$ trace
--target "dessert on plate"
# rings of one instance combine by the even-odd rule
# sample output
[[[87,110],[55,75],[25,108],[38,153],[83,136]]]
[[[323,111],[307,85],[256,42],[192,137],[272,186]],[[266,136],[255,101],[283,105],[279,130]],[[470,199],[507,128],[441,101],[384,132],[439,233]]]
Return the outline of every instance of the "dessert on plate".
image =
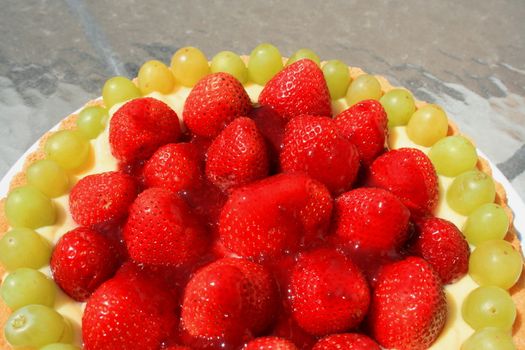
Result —
[[[442,107],[415,100],[408,90],[391,86],[383,77],[371,75],[337,60],[321,61],[313,51],[303,48],[286,60],[271,44],[261,44],[246,58],[225,50],[209,61],[200,50],[189,46],[176,52],[169,67],[158,61],[146,61],[133,81],[123,77],[109,78],[102,90],[102,97],[89,103],[40,140],[38,149],[26,158],[24,169],[12,179],[8,196],[2,200],[0,258],[4,274],[1,288],[3,337],[0,344],[4,349],[85,350],[266,349],[404,349],[525,349],[525,337],[521,319],[523,302],[522,256],[503,188],[492,180],[490,168],[467,137],[461,135]]]

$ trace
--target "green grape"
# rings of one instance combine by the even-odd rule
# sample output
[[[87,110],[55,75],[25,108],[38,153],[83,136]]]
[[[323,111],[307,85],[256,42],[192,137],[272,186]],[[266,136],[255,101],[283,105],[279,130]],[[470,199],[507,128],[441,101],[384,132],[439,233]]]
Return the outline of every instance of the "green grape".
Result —
[[[381,97],[380,101],[388,117],[388,126],[390,127],[406,125],[409,121],[416,109],[414,98],[410,92],[404,89],[392,89],[386,93]]]
[[[93,139],[97,138],[100,133],[105,129],[108,118],[109,118],[107,109],[103,108],[99,106],[91,106],[83,109],[80,113],[76,123],[79,131],[88,139]]]
[[[49,344],[59,342],[67,328],[67,324],[63,316],[53,309],[49,307],[41,305],[28,305],[12,313],[5,326],[5,334],[6,338],[11,345],[15,347],[42,347]]]
[[[349,87],[346,95],[346,99],[349,106],[351,106],[363,100],[372,99],[379,100],[382,94],[380,82],[372,75],[363,74],[359,76],[354,80],[352,82]]]
[[[15,189],[10,192],[5,203],[5,210],[6,216],[10,225],[15,228],[24,227],[33,229],[54,224],[56,220],[56,209],[52,201],[36,188],[30,185],[26,185]]]
[[[484,286],[492,285],[507,289],[511,288],[518,280],[521,274],[523,262],[520,253],[516,251],[509,242],[502,240],[491,240],[480,243],[472,253],[469,260],[469,274],[479,285]]]
[[[295,62],[305,58],[309,59],[313,61],[319,66],[320,64],[320,59],[318,55],[313,51],[309,49],[305,48],[302,48],[297,51],[290,57],[289,58],[286,63],[286,66],[288,66]]]
[[[142,94],[145,95],[155,91],[164,94],[168,94],[172,92],[175,85],[175,80],[172,72],[163,62],[156,60],[151,60],[144,63],[140,69],[138,75],[138,85]]]
[[[448,131],[448,120],[444,111],[438,106],[429,104],[420,108],[413,114],[408,122],[406,131],[409,138],[417,144],[427,147],[430,147],[438,141],[446,136]]]
[[[89,157],[90,145],[87,139],[77,130],[63,130],[57,132],[50,136],[45,145],[45,152],[48,158],[57,162],[62,167],[65,169],[74,169],[78,168],[86,163]]]
[[[27,180],[29,184],[35,187],[48,197],[53,198],[58,197],[67,193],[69,186],[69,178],[67,173],[55,161],[47,159],[42,160],[38,160],[28,167],[26,174]]]
[[[244,62],[238,55],[233,52],[229,51],[221,51],[213,57],[210,68],[212,73],[223,72],[229,73],[233,76],[243,84],[247,83],[248,77],[248,70]]]
[[[65,326],[61,337],[60,338],[57,342],[58,343],[69,344],[73,342],[75,335],[73,327],[71,323],[68,319],[64,317]]]
[[[451,208],[462,215],[468,215],[484,204],[493,202],[495,198],[495,186],[494,182],[490,176],[478,170],[474,170],[463,173],[454,179],[446,194],[447,201]]]
[[[102,95],[105,106],[109,110],[113,105],[133,99],[141,97],[140,89],[129,79],[125,77],[120,76],[116,76],[111,78],[106,81],[103,87],[102,91]]]
[[[433,164],[438,174],[450,177],[454,177],[466,171],[474,169],[475,166],[478,160],[478,156],[475,147],[469,140],[462,136],[448,136],[436,142],[429,151],[429,157]]]
[[[188,87],[193,87],[197,82],[210,73],[210,69],[208,61],[206,57],[202,51],[194,47],[183,47],[174,54],[171,61],[171,67],[175,80],[181,85]]]
[[[268,43],[264,43],[259,45],[251,52],[248,64],[248,71],[250,80],[259,85],[264,85],[276,74],[283,69],[282,56],[278,49],[274,46]]]
[[[48,264],[51,256],[51,246],[46,240],[33,230],[26,228],[16,228],[7,232],[0,240],[0,261],[5,268],[10,271],[23,267],[38,269]]]
[[[483,286],[472,291],[467,297],[463,303],[462,310],[463,319],[475,330],[487,327],[493,327],[505,330],[510,330],[516,317],[516,308],[512,299],[508,292],[498,287],[490,286]]]
[[[70,344],[58,343],[55,343],[44,346],[38,350],[80,350],[80,348],[76,346]]]
[[[495,328],[488,327],[477,331],[464,342],[460,350],[517,350],[513,342],[512,337],[509,331],[506,331]]]
[[[323,65],[322,69],[330,94],[332,100],[336,100],[344,97],[347,91],[350,84],[351,79],[348,67],[346,64],[338,60],[330,60]]]
[[[504,209],[499,205],[492,203],[488,203],[481,206],[475,210],[468,216],[463,232],[466,238],[470,244],[476,245],[487,240],[500,239],[504,238],[509,227],[509,219]]]
[[[11,310],[16,310],[24,306],[32,304],[38,304],[53,307],[56,295],[56,287],[53,281],[41,272],[37,270],[26,268],[19,268],[6,277],[0,289],[0,293],[5,303],[9,306]]]

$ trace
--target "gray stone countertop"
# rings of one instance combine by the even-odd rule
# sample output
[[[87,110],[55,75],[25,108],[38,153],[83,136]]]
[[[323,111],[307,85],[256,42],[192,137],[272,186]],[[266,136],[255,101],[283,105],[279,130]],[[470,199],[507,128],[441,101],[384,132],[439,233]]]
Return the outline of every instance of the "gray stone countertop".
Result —
[[[523,199],[525,191],[525,2],[521,0],[407,1],[380,0],[362,1],[304,1],[298,0],[276,1],[146,1],[122,0],[114,2],[73,0],[33,1],[2,0],[0,17],[0,175],[4,174],[33,142],[60,120],[92,98],[99,96],[104,80],[114,75],[135,76],[141,63],[154,57],[168,63],[171,56],[179,47],[190,45],[201,48],[209,57],[224,49],[247,54],[260,42],[272,42],[287,56],[302,47],[309,47],[318,53],[322,59],[336,58],[375,74],[385,75],[393,84],[408,87],[417,98],[442,105],[464,133],[470,135],[485,154],[504,172]]]

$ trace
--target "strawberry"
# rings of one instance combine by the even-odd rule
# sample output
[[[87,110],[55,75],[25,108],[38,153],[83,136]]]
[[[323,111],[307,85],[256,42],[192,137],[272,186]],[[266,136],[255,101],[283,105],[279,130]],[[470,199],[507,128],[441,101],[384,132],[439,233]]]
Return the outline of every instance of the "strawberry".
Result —
[[[369,254],[380,255],[401,247],[407,239],[407,230],[410,213],[400,200],[390,192],[379,188],[359,188],[340,195],[336,200],[333,224],[333,230],[338,243],[347,247],[351,247],[363,254]]]
[[[139,195],[130,208],[128,219],[124,228],[123,235],[131,258],[137,262],[146,264],[175,266],[194,261],[198,258],[207,250],[208,244],[207,234],[204,228],[182,199],[168,190],[157,188],[152,188],[146,190]]]
[[[186,202],[191,209],[213,230],[218,226],[219,217],[221,210],[225,203],[228,197],[225,193],[205,179],[199,187],[188,191],[184,191],[179,194]]]
[[[284,134],[284,129],[287,121],[283,118],[269,106],[260,106],[251,110],[250,117],[252,118],[260,132],[263,136],[267,144],[271,161],[272,160],[278,157],[282,147]]]
[[[439,277],[428,262],[418,257],[410,257],[402,261],[387,265],[380,272],[377,283],[372,295],[372,301],[368,318],[371,334],[382,347],[390,349],[409,350],[421,350],[426,349],[436,340],[444,326],[447,316],[447,304],[443,288]]]
[[[116,349],[137,350],[158,350],[162,344],[176,328],[178,321],[176,300],[162,283],[131,264],[125,264],[114,278],[107,281],[100,286],[87,301],[82,320],[82,329],[83,349],[88,350],[112,350]]]
[[[198,150],[193,144],[187,143],[179,143],[175,144],[167,144],[158,149],[146,163],[143,170],[146,187],[160,187],[165,188],[174,192],[196,188],[200,186],[202,174],[202,168],[201,163],[198,158]]]
[[[410,252],[423,258],[430,263],[441,278],[444,284],[452,283],[465,275],[468,271],[468,264],[470,253],[469,245],[459,229],[452,223],[446,220],[434,217],[427,217],[416,221],[416,236],[410,247]]]
[[[314,336],[308,333],[300,327],[292,316],[287,312],[281,312],[277,321],[271,333],[271,335],[289,340],[296,345],[298,349],[305,350],[310,350],[317,340]]]
[[[366,335],[355,333],[345,333],[343,334],[336,334],[325,337],[318,341],[315,345],[312,350],[380,350],[380,348],[378,344]]]
[[[242,349],[245,350],[298,350],[298,348],[290,341],[286,339],[272,336],[266,336],[268,337],[263,337],[255,339],[247,343]]]
[[[253,334],[259,334],[269,326],[277,303],[277,293],[275,284],[270,274],[260,265],[241,259],[225,258],[216,261],[197,271],[187,284],[182,301],[181,322],[183,333],[183,338],[186,344],[198,348],[220,348],[223,342],[233,345],[240,345]]]
[[[135,198],[137,191],[137,186],[134,179],[130,176],[126,174],[118,172],[107,172],[87,176],[78,181],[76,185],[71,190],[69,198],[69,206],[73,219],[79,224],[84,226],[109,225],[117,223],[126,216],[129,207]]]
[[[331,100],[323,73],[316,63],[308,59],[302,59],[286,67],[278,73],[266,84],[259,97],[259,104],[272,107],[275,111],[285,119],[289,120],[297,116],[307,114],[326,116],[331,116]]]
[[[66,294],[78,301],[85,301],[95,290],[98,286],[113,276],[118,267],[118,257],[110,240],[104,236],[86,227],[79,227],[68,232],[61,237],[57,243],[53,252],[50,263],[50,267],[55,281]]]
[[[146,159],[152,155],[159,147],[165,144],[177,141],[181,134],[179,120],[177,114],[167,105],[163,102],[153,98],[147,97],[135,99],[128,102],[115,112],[110,121],[110,129],[109,140],[112,154],[122,162],[130,162],[138,160]]]
[[[301,254],[293,271],[288,290],[288,296],[292,309],[292,314],[298,325],[308,332],[315,335],[325,335],[344,331],[358,326],[366,315],[370,300],[370,293],[368,285],[363,275],[359,269],[351,260],[341,253],[329,248],[323,248]]]
[[[387,134],[387,115],[381,104],[375,100],[366,100],[357,103],[339,114],[335,118],[335,123],[340,133],[351,141],[358,149],[362,163],[367,166],[371,164],[374,159],[384,151]]]
[[[425,215],[433,212],[438,202],[439,191],[438,186],[438,178],[435,170],[430,160],[422,151],[412,148],[402,148],[397,150],[392,150],[380,156],[371,164],[368,184],[373,187],[379,187],[387,189],[397,196],[414,215],[419,216]]]
[[[184,122],[191,132],[197,135],[207,137],[215,137],[235,118],[248,115],[251,108],[251,102],[249,97],[241,83],[231,75],[223,72],[210,74],[201,79],[192,89],[184,104],[183,115]]]
[[[180,345],[172,345],[165,348],[161,348],[164,350],[193,350],[189,347]]]
[[[231,122],[215,139],[212,143],[207,152],[206,170],[206,177],[215,185],[224,190],[237,186],[249,183],[267,176],[268,172],[268,156],[264,140],[253,120],[246,117],[240,117]]]
[[[280,164],[284,172],[303,172],[326,185],[332,193],[340,193],[351,188],[353,183],[356,178],[359,167],[359,155],[356,147],[347,139],[339,133],[333,120],[325,117],[303,115],[295,118],[286,125],[283,146],[280,156]]]

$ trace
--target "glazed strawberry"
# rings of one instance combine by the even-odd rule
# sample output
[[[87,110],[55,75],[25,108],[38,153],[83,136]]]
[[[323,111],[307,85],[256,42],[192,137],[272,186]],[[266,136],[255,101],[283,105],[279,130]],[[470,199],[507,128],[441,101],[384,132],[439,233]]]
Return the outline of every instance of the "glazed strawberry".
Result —
[[[303,172],[326,185],[332,193],[340,193],[351,188],[353,183],[356,178],[359,167],[359,155],[356,147],[346,138],[339,133],[333,120],[325,117],[303,115],[295,118],[286,125],[283,146],[280,156],[281,169],[285,172]]]
[[[381,104],[375,100],[366,100],[357,103],[339,114],[335,118],[335,122],[338,129],[341,134],[349,139],[358,149],[363,164],[368,166],[378,156],[384,151],[387,134],[387,115]]]
[[[370,172],[368,182],[370,186],[384,188],[390,191],[398,197],[412,213],[418,216],[424,215],[433,212],[438,202],[439,189],[438,188],[438,178],[435,170],[429,158],[421,150],[410,148],[402,148],[397,150],[392,150],[382,155],[375,160],[370,167]]]
[[[184,105],[183,116],[184,122],[190,131],[196,135],[208,137],[215,137],[235,118],[248,115],[251,108],[251,102],[249,97],[241,83],[231,75],[226,73],[214,73],[206,76],[199,81],[193,88],[186,100]]]
[[[259,104],[271,107],[280,115],[287,120],[289,120],[297,116],[307,114],[325,116],[331,116],[331,101],[328,89],[323,73],[316,63],[308,59],[302,59],[286,67],[278,73],[266,84],[259,97]]]
[[[254,121],[246,117],[240,117],[231,122],[215,139],[212,143],[207,152],[206,170],[206,177],[215,185],[224,190],[249,183],[267,176],[268,172],[268,156],[266,146],[262,135],[260,134]]]
[[[139,195],[130,208],[128,219],[124,228],[123,234],[130,256],[134,261],[146,264],[175,266],[195,261],[207,250],[209,244],[207,234],[203,226],[182,199],[168,190],[160,188],[152,188],[146,190]]]
[[[242,349],[245,350],[298,350],[298,348],[290,341],[283,338],[269,336],[267,337],[258,338],[247,343]]]
[[[333,226],[335,237],[339,244],[352,248],[365,254],[371,254],[375,255],[387,253],[401,247],[407,239],[407,230],[410,213],[400,200],[389,191],[378,188],[359,188],[343,194],[336,199]]]
[[[434,217],[427,217],[416,221],[416,235],[414,240],[411,245],[410,252],[423,258],[430,263],[441,278],[444,284],[452,283],[465,275],[468,271],[468,264],[470,253],[469,245],[459,229],[452,223],[446,220]]]
[[[321,339],[315,345],[312,350],[377,350],[381,350],[378,344],[366,335],[355,333],[346,333],[344,334],[338,334],[330,335]]]
[[[328,248],[323,248],[301,254],[293,271],[288,289],[288,298],[292,308],[292,314],[298,325],[308,332],[315,335],[325,335],[340,332],[357,327],[365,317],[369,306],[370,298],[370,292],[366,281],[360,270],[351,260],[341,253]]]
[[[177,114],[167,105],[163,102],[153,98],[147,97],[135,99],[128,102],[115,112],[110,121],[110,129],[109,140],[113,156],[122,162],[132,162],[149,158],[160,146],[177,141],[181,133],[179,120]]]
[[[202,166],[198,156],[198,150],[193,144],[187,143],[179,143],[175,144],[168,144],[158,149],[146,163],[143,170],[146,187],[160,187],[165,188],[174,192],[196,188],[200,186],[202,174]]]
[[[281,312],[277,321],[271,333],[271,335],[289,340],[296,345],[298,349],[305,350],[311,350],[313,345],[317,342],[317,338],[312,335],[308,333],[300,327],[292,316],[286,312]]]
[[[89,226],[111,224],[117,223],[126,216],[129,207],[135,198],[137,193],[137,187],[134,179],[130,176],[126,174],[118,172],[106,172],[87,176],[78,181],[76,185],[71,190],[69,198],[69,206],[73,219],[79,224],[85,226]]]
[[[371,334],[381,346],[388,349],[411,350],[421,350],[426,349],[436,340],[444,326],[447,316],[447,304],[440,278],[433,269],[431,265],[421,258],[417,257],[410,257],[402,261],[385,266],[380,273],[376,286],[372,294],[372,301],[368,318]]]
[[[118,259],[111,241],[104,236],[88,228],[83,227],[79,227],[64,234],[57,243],[53,252],[50,263],[50,267],[55,281],[61,288],[64,292],[77,301],[85,301],[95,290],[98,286],[113,276],[118,267]]]
[[[162,349],[165,350],[191,350],[191,348],[186,346],[178,345],[172,345],[170,346]]]
[[[269,156],[270,166],[275,169],[278,165],[278,156],[280,153],[283,143],[284,131],[286,123],[286,120],[283,118],[269,106],[260,106],[251,110],[250,115],[266,142]]]

